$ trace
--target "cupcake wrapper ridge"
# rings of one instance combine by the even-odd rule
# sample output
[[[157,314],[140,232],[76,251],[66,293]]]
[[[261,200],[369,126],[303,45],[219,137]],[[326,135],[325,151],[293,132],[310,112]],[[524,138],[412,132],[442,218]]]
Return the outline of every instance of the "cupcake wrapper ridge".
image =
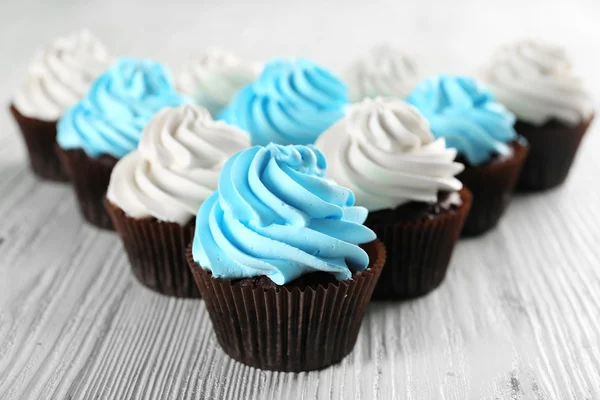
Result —
[[[45,121],[32,118],[22,115],[11,103],[10,111],[19,127],[27,148],[29,158],[30,166],[35,175],[42,179],[51,181],[64,182],[68,182],[68,178],[55,151],[57,133],[56,128],[57,121]]]
[[[137,219],[128,216],[118,207],[105,198],[104,200],[106,208],[116,230],[120,235],[130,263],[133,274],[141,284],[154,291],[165,295],[186,298],[200,298],[200,293],[187,263],[185,255],[187,247],[192,241],[195,225],[194,218],[184,226],[177,223],[159,221],[154,218]]]
[[[456,177],[471,191],[473,198],[471,208],[464,225],[461,235],[465,237],[480,235],[490,230],[497,224],[511,200],[519,175],[527,157],[528,147],[515,141],[512,146],[514,152],[512,157],[505,160],[476,167],[469,167]]]
[[[382,271],[380,279],[373,293],[373,300],[401,300],[419,297],[427,294],[439,286],[445,277],[455,244],[459,237],[472,202],[472,196],[468,189],[463,188],[460,192],[462,203],[456,210],[450,211],[432,218],[421,218],[417,220],[372,224],[368,218],[365,224],[375,232],[379,240],[383,241],[386,248],[387,256],[385,266]]]
[[[114,230],[112,223],[104,206],[103,199],[108,187],[112,170],[118,160],[111,156],[106,155],[96,158],[91,158],[82,149],[69,150],[65,150],[56,145],[58,155],[75,191],[83,217],[90,223],[100,228],[110,230]]]
[[[377,240],[362,246],[369,254],[371,262],[367,270],[354,274],[352,279],[325,286],[320,284],[315,288],[308,286],[302,289],[298,287],[279,286],[268,289],[241,285],[238,281],[215,279],[210,272],[203,269],[193,259],[190,246],[187,251],[187,258],[209,313],[218,341],[225,353],[237,361],[260,369],[291,372],[309,371],[322,369],[340,361],[351,352],[354,347],[367,306],[385,261],[385,247]]]
[[[553,121],[539,127],[523,122],[517,121],[515,128],[517,132],[528,140],[530,148],[528,157],[522,170],[517,186],[517,192],[529,192],[546,190],[560,185],[566,180],[582,139],[593,119],[593,115],[589,120],[576,127],[569,127]]]

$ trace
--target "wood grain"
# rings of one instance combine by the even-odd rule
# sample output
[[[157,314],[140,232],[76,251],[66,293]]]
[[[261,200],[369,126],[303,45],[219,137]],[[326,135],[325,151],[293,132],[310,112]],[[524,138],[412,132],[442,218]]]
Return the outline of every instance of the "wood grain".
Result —
[[[429,297],[401,304],[377,303],[370,306],[354,352],[337,366],[319,372],[289,374],[260,371],[235,363],[219,349],[202,301],[172,299],[151,293],[134,281],[117,236],[85,225],[77,212],[74,196],[68,185],[41,183],[27,170],[23,146],[8,113],[0,113],[0,399],[447,399],[600,399],[600,179],[600,137],[595,126],[589,131],[568,182],[556,191],[516,198],[497,229],[484,237],[459,242],[446,282]],[[470,70],[483,62],[496,43],[528,33],[566,44],[577,59],[592,91],[600,93],[598,44],[586,40],[598,34],[599,3],[586,1],[506,1],[492,9],[467,0],[434,5],[423,3],[407,5],[381,0],[371,5],[353,0],[322,3],[309,21],[304,15],[308,2],[284,7],[269,0],[261,7],[222,1],[170,6],[173,18],[164,20],[165,2],[100,0],[83,2],[56,0],[43,5],[27,0],[0,5],[0,22],[4,37],[20,38],[2,45],[3,60],[0,64],[0,96],[7,105],[34,49],[56,34],[87,25],[117,53],[153,56],[176,64],[206,46],[218,44],[260,59],[276,54],[304,54],[338,68],[377,41],[387,38],[419,56],[425,72]],[[545,18],[531,19],[530,13],[544,6]],[[569,29],[554,29],[565,21],[578,21]],[[457,30],[458,20],[469,22]],[[356,32],[343,26],[362,27]]]

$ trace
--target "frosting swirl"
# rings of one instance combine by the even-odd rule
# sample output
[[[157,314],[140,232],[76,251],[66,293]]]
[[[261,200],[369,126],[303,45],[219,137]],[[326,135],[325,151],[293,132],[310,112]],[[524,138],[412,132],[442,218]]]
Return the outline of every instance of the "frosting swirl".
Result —
[[[283,146],[270,144],[265,147],[254,147],[235,154],[224,166],[220,176],[218,190],[200,207],[193,244],[193,257],[203,268],[211,271],[215,278],[235,279],[265,275],[277,284],[283,285],[305,274],[320,271],[331,273],[339,280],[349,279],[354,271],[364,270],[369,264],[368,254],[357,245],[375,240],[375,233],[363,225],[367,215],[367,209],[353,206],[354,197],[351,191],[325,178],[326,162],[322,154],[312,146]]]
[[[216,190],[220,170],[227,159],[233,154],[249,146],[248,134],[235,127],[213,120],[205,108],[194,105],[187,105],[177,108],[164,108],[153,117],[143,131],[138,148],[119,160],[112,172],[107,194],[108,199],[132,218],[153,217],[161,221],[178,223],[184,225],[195,215],[202,202]]]
[[[188,63],[176,77],[176,86],[179,92],[194,99],[199,104],[205,106],[213,116],[227,105],[235,94],[243,87],[254,81],[258,76],[258,68],[252,64],[244,62],[232,54],[216,48],[210,48],[201,57]]]
[[[413,60],[404,53],[384,44],[374,48],[364,57],[354,62],[348,69],[345,75],[351,101],[359,101],[366,97],[375,97],[379,96],[405,98],[418,83],[417,69]]]
[[[394,208],[407,202],[413,201],[433,203],[438,201],[438,191],[456,191],[462,189],[462,183],[453,176],[463,171],[463,165],[453,161],[456,156],[456,149],[446,148],[444,138],[435,140],[426,121],[415,108],[400,99],[382,98],[371,99],[366,97],[362,102],[353,105],[344,119],[320,136],[315,145],[322,151],[329,161],[328,176],[340,184],[353,190],[356,197],[356,204],[366,207],[371,211]]]
[[[31,118],[50,121],[58,120],[63,112],[82,98],[86,93],[93,80],[109,66],[111,60],[104,46],[87,29],[78,33],[65,37],[58,38],[52,45],[43,51],[37,53],[29,67],[28,76],[19,89],[14,99],[14,105],[21,114]]]
[[[105,154],[120,158],[136,148],[142,129],[157,111],[166,106],[179,106],[190,101],[176,92],[168,71],[164,66],[151,60],[139,60],[132,58],[122,58],[95,80],[86,96],[78,103],[66,111],[57,125],[57,142],[64,149],[82,148],[89,156],[95,157]]]
[[[506,108],[496,101],[492,93],[487,87],[468,77],[456,77],[441,75],[422,81],[410,95],[407,101],[416,107],[430,123],[431,131],[436,138],[442,137],[446,139],[447,146],[457,149],[459,154],[466,158],[468,163],[474,166],[490,161],[494,155],[511,155],[509,143],[517,139],[517,135],[513,128],[515,117]]]
[[[279,144],[311,144],[324,131],[343,116],[348,99],[346,85],[336,77],[313,62],[305,59],[291,60],[276,59],[267,64],[258,80],[241,90],[234,98],[229,106],[221,113],[220,118],[249,132],[253,145],[265,145],[272,142]]]
[[[520,120],[537,125],[542,125],[552,119],[556,119],[571,126],[579,124],[591,118],[593,111],[592,101],[584,89],[581,80],[573,75],[571,62],[564,49],[554,46],[530,40],[524,40],[504,46],[497,51],[490,65],[484,72],[483,79],[489,84],[501,103],[517,115]]]

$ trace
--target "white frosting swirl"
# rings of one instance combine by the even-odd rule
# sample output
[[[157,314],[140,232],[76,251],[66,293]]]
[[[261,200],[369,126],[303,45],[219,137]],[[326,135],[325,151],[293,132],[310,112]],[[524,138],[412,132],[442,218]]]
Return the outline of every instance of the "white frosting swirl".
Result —
[[[165,108],[156,114],[144,129],[138,148],[119,160],[112,172],[107,197],[113,204],[119,207],[129,216],[135,218],[153,217],[163,222],[175,222],[184,225],[195,215],[203,201],[216,190],[220,171],[223,165],[231,155],[250,146],[249,134],[237,128],[219,121],[214,121],[206,109],[196,105],[186,105],[178,108]]]
[[[484,72],[483,78],[495,93],[499,101],[515,114],[519,119],[539,126],[552,119],[556,119],[571,126],[579,124],[590,118],[593,113],[593,105],[579,78],[573,75],[571,62],[564,49],[554,46],[530,40],[523,40],[500,48],[496,53],[491,64]]]
[[[352,105],[346,117],[319,137],[315,145],[324,153],[328,161],[328,177],[333,179],[340,185],[352,189],[356,197],[356,204],[367,208],[371,211],[394,208],[407,202],[413,201],[433,203],[438,201],[438,191],[456,191],[462,189],[462,183],[453,176],[464,170],[463,165],[454,161],[457,149],[446,148],[444,138],[434,139],[428,123],[416,109],[400,99],[381,98],[367,99]]]
[[[59,38],[48,48],[38,53],[30,65],[28,76],[18,91],[14,99],[14,105],[20,113],[28,117],[49,121],[58,120],[63,112],[82,98],[86,93],[92,81],[110,65],[111,60],[104,46],[87,29],[66,37]]]
[[[359,101],[366,97],[375,97],[379,96],[405,98],[418,83],[418,76],[415,62],[405,54],[385,44],[373,48],[366,56],[354,62],[346,72],[345,77],[349,90],[349,96],[352,101]]]
[[[243,87],[257,79],[259,72],[259,68],[252,64],[244,62],[232,54],[216,48],[210,48],[200,57],[184,66],[182,71],[175,78],[177,89],[183,94],[193,98],[199,104],[204,106],[214,115],[228,104],[233,96]]]

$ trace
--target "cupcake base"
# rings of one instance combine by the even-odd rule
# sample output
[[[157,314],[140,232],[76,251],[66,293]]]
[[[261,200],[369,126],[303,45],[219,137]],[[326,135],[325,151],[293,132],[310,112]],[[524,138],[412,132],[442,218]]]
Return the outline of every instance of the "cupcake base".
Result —
[[[470,191],[464,188],[456,194],[460,196],[460,203],[445,205],[441,203],[431,206],[428,213],[419,212],[412,218],[401,217],[397,210],[383,210],[370,213],[365,225],[372,229],[383,242],[387,252],[387,259],[379,281],[373,293],[373,300],[401,300],[419,297],[429,293],[440,285],[445,277],[455,244],[459,237],[471,206],[472,198]],[[407,208],[402,205],[399,209]]]
[[[86,220],[97,227],[104,229],[113,230],[113,226],[109,216],[104,206],[103,200],[109,184],[111,172],[117,161],[117,159],[111,156],[105,155],[95,158],[91,158],[82,149],[65,150],[56,145],[56,150],[69,179],[73,186],[78,200],[81,213]]]
[[[42,179],[47,180],[61,182],[67,182],[68,178],[55,151],[56,141],[56,127],[57,121],[45,121],[32,118],[22,115],[11,103],[10,111],[19,127],[27,148],[29,158],[30,166],[35,175]]]
[[[355,344],[366,308],[385,261],[385,247],[377,240],[362,246],[369,255],[370,261],[368,269],[353,275],[352,279],[340,282],[327,279],[323,282],[321,273],[307,275],[284,286],[269,284],[260,279],[223,280],[213,278],[211,273],[201,268],[193,259],[190,245],[186,253],[188,261],[208,310],[219,344],[228,355],[239,362],[261,369],[290,372],[311,371],[325,368],[340,361],[351,352]]]
[[[575,127],[569,127],[553,119],[542,126],[537,126],[518,120],[514,128],[517,132],[528,140],[530,148],[529,155],[521,173],[517,186],[517,191],[524,192],[539,191],[548,189],[558,186],[563,183],[566,179],[582,139],[593,118],[592,116],[589,120]]]
[[[463,227],[462,236],[467,237],[483,234],[495,226],[503,214],[511,199],[522,168],[527,159],[528,147],[518,142],[512,142],[513,155],[507,158],[495,160],[487,164],[474,167],[465,164],[465,170],[456,177],[472,192],[473,199],[470,211]]]
[[[116,230],[120,235],[134,275],[141,284],[154,291],[169,296],[188,298],[200,298],[200,293],[187,263],[185,255],[186,248],[192,241],[195,225],[194,218],[184,226],[177,223],[165,222],[152,218],[137,219],[128,216],[118,207],[105,198],[105,206]]]

